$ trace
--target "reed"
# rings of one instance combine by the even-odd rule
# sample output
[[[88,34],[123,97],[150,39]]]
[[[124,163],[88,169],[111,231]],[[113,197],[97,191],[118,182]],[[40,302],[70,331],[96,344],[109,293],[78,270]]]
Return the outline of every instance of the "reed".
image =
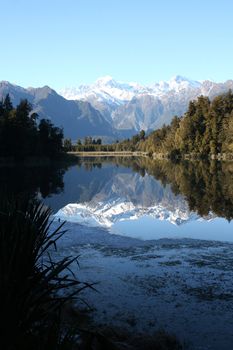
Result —
[[[56,243],[66,232],[63,228],[64,223],[60,224],[55,230],[51,230],[52,221],[50,220],[51,210],[46,208],[41,203],[16,199],[12,198],[2,199],[0,205],[0,315],[1,319],[0,334],[0,347],[6,349],[36,349],[72,349],[72,343],[71,338],[61,325],[61,310],[64,304],[77,297],[82,290],[88,287],[94,288],[90,284],[81,282],[70,272],[70,265],[78,259],[70,256],[54,261],[50,254],[52,249],[56,249]]]

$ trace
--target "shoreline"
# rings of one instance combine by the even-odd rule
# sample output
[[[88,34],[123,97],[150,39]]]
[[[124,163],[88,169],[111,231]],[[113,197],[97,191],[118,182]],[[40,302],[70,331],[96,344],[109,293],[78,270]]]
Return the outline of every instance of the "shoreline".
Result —
[[[84,151],[80,152],[67,152],[67,154],[76,156],[76,157],[80,156],[81,157],[107,157],[119,157],[117,156],[124,157],[140,156],[149,157],[149,154],[146,152],[139,152],[125,151],[121,152],[109,151]]]
[[[44,156],[30,156],[23,159],[17,160],[12,157],[0,157],[0,168],[5,167],[11,167],[24,166],[26,167],[55,166],[71,164],[75,164],[78,160],[78,158],[82,159],[83,158],[115,158],[119,157],[126,158],[140,157],[144,158],[148,158],[152,160],[165,161],[171,161],[175,162],[184,161],[215,161],[220,162],[224,161],[233,162],[233,154],[210,154],[205,157],[201,156],[198,154],[184,154],[179,156],[173,157],[169,157],[169,155],[164,153],[153,153],[152,155],[147,152],[131,151],[118,152],[110,151],[87,151],[85,152],[67,152],[55,158],[52,158]]]
[[[223,242],[187,239],[168,239],[154,240],[147,242],[136,239],[109,235],[108,230],[94,229],[68,223],[68,233],[59,244],[57,255],[72,251],[72,254],[78,253],[80,257],[79,261],[81,269],[73,265],[73,273],[78,273],[79,277],[97,284],[98,293],[88,290],[84,290],[83,297],[91,307],[92,311],[89,315],[92,320],[94,327],[103,328],[108,325],[113,329],[124,329],[127,333],[153,335],[157,330],[162,329],[171,334],[175,334],[182,343],[189,344],[190,350],[205,349],[220,349],[227,350],[232,342],[232,321],[231,317],[233,304],[232,286],[231,282],[232,274],[231,266],[232,258],[232,244]]]
[[[197,160],[216,160],[218,161],[233,160],[233,154],[229,153],[225,153],[221,154],[222,153],[214,154],[208,154],[204,156],[200,154],[192,154],[194,153],[178,155],[174,157],[170,157],[168,153],[153,153],[152,155],[147,152],[135,151],[79,151],[69,151],[71,152],[67,152],[67,155],[78,157],[147,157],[156,160],[192,160],[190,161]]]

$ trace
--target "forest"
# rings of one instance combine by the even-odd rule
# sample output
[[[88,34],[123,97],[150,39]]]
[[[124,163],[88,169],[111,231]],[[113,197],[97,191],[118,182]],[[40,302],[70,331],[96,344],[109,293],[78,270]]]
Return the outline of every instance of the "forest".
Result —
[[[161,128],[154,131],[146,136],[143,130],[138,134],[129,139],[112,145],[112,149],[118,151],[126,151],[126,150],[147,152],[152,155],[154,153],[162,153],[172,157],[187,154],[194,154],[205,157],[211,154],[226,153],[233,153],[233,94],[230,89],[229,92],[216,97],[211,101],[208,97],[200,96],[195,100],[190,102],[186,113],[181,118],[174,116],[170,125],[165,125]]]
[[[150,175],[161,182],[164,187],[170,185],[174,194],[184,196],[189,205],[190,211],[196,212],[202,217],[207,217],[211,213],[219,217],[223,217],[230,221],[233,219],[233,190],[232,186],[233,170],[233,166],[232,162],[218,162],[214,160],[204,160],[188,161],[182,160],[178,162],[174,162],[169,160],[156,160],[149,157],[125,158],[113,158],[117,164],[132,168],[134,172],[138,172],[142,177],[146,174]]]
[[[50,120],[44,119],[38,120],[38,115],[32,112],[32,107],[27,100],[22,100],[16,108],[14,108],[8,94],[0,104],[0,157],[12,156],[16,159],[21,159],[30,156],[42,156],[53,157],[60,154],[63,151],[78,151],[85,152],[100,151],[106,152],[133,151],[145,152],[150,155],[157,154],[163,154],[171,158],[175,158],[187,154],[192,155],[196,155],[203,158],[218,154],[233,154],[233,94],[230,89],[228,92],[216,97],[211,101],[208,97],[200,96],[195,100],[190,102],[187,111],[182,117],[174,116],[170,124],[154,131],[147,135],[143,129],[131,138],[120,142],[118,141],[112,144],[102,144],[101,138],[95,139],[87,136],[84,140],[78,139],[75,145],[70,139],[63,140],[63,130],[53,125]]]
[[[63,130],[53,125],[50,120],[44,119],[38,120],[38,115],[32,112],[32,107],[27,100],[22,100],[14,109],[9,95],[6,96],[0,103],[0,157],[12,157],[16,160],[21,160],[30,156],[45,156],[50,158],[59,155],[63,149]]]

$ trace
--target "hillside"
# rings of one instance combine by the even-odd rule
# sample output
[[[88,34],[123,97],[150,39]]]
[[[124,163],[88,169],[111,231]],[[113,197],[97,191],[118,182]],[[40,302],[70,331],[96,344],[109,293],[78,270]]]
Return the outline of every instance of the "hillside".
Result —
[[[69,137],[74,141],[85,136],[100,137],[107,141],[114,141],[117,139],[123,139],[131,136],[143,129],[148,133],[153,130],[160,128],[164,124],[169,124],[174,115],[182,116],[188,108],[189,101],[195,99],[201,95],[207,96],[211,99],[220,94],[226,92],[231,88],[233,89],[233,81],[229,80],[224,83],[216,83],[209,81],[200,82],[179,76],[173,78],[167,82],[163,81],[149,86],[144,86],[137,83],[126,83],[118,82],[108,76],[98,79],[94,84],[88,85],[83,85],[78,88],[69,88],[62,90],[59,94],[54,90],[47,86],[39,88],[23,88],[5,81],[0,82],[0,99],[4,98],[8,92],[15,107],[22,99],[26,99],[33,105],[33,111],[38,113],[41,118],[49,118],[56,125],[63,127],[65,137]]]

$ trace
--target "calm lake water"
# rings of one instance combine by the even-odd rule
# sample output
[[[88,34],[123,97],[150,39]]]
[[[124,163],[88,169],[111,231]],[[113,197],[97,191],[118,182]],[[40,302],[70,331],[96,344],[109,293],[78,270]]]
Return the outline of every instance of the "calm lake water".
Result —
[[[53,167],[25,167],[1,168],[0,175],[1,192],[2,196],[7,192],[39,198],[51,207],[57,220],[65,219],[67,232],[59,241],[57,251],[53,252],[53,257],[79,256],[79,265],[73,262],[71,269],[80,280],[97,284],[98,294],[89,289],[84,290],[82,297],[93,309],[91,314],[92,320],[98,327],[110,327],[119,331],[123,330],[133,334],[152,334],[159,329],[163,329],[174,334],[192,350],[232,350],[233,338],[233,289],[232,285],[233,275],[232,267],[233,263],[233,163],[219,162],[184,162],[175,164],[168,161],[154,161],[148,158],[130,159],[113,158],[109,159],[86,158],[78,160],[76,164]],[[55,219],[52,229],[58,225]]]
[[[32,196],[37,196],[50,206],[55,214],[62,219],[72,222],[76,222],[85,226],[90,226],[107,228],[110,233],[147,240],[162,238],[194,238],[208,240],[233,241],[233,224],[231,220],[233,216],[233,163],[217,163],[189,162],[176,164],[166,161],[155,161],[145,158],[136,159],[112,158],[85,158],[72,165],[62,167],[2,168],[0,177],[1,185],[17,193],[27,192]]]
[[[72,166],[66,171],[63,178],[64,186],[62,193],[52,195],[44,200],[61,218],[86,225],[107,227],[112,233],[141,239],[176,238],[193,238],[211,240],[233,241],[233,224],[230,220],[233,216],[233,168],[232,164],[211,164],[197,163],[192,164],[186,163],[177,165],[167,162],[155,162],[144,159],[133,160],[129,159],[103,161],[95,159],[86,159],[81,164]]]

